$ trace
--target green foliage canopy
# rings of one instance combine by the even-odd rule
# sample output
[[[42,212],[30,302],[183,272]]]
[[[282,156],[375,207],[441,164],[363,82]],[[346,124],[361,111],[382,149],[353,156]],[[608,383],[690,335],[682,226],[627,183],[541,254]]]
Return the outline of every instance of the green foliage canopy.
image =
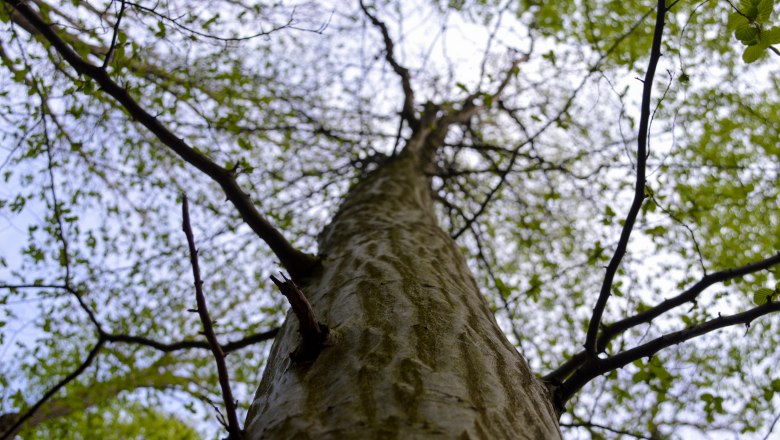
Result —
[[[581,349],[592,308],[628,208],[635,175],[639,96],[651,46],[655,4],[647,1],[473,1],[379,2],[371,7],[389,27],[399,59],[410,69],[419,107],[429,100],[450,109],[475,92],[487,110],[449,133],[432,176],[442,226],[457,237],[502,325],[539,374],[550,372]],[[40,35],[5,2],[0,5],[0,134],[2,141],[0,204],[4,246],[0,254],[1,402],[4,414],[24,409],[84,361],[97,338],[87,308],[110,334],[139,336],[166,343],[199,339],[186,248],[179,224],[179,196],[186,192],[191,202],[207,296],[222,341],[235,341],[277,327],[285,313],[284,303],[267,279],[280,268],[273,255],[241,219],[216,185],[165,147],[90,79],[75,72]],[[300,249],[316,253],[316,237],[351,184],[399,149],[410,130],[398,123],[404,91],[384,60],[385,43],[355,3],[152,2],[78,1],[57,3],[29,2],[79,55],[99,66],[173,133],[234,175],[262,213]],[[686,289],[703,276],[776,255],[780,249],[780,117],[777,9],[772,0],[709,1],[670,3],[653,97],[646,199],[603,320],[607,324],[638,313]],[[663,351],[593,381],[571,400],[563,420],[568,435],[595,438],[629,433],[673,437],[692,432],[765,434],[780,409],[777,317],[766,316],[745,329],[733,327]],[[214,365],[202,347],[168,351],[118,340],[107,342],[88,371],[58,393],[51,402],[82,402],[64,415],[45,420],[25,434],[35,438],[61,432],[97,432],[108,424],[133,438],[168,429],[192,436],[176,418],[217,417],[207,402],[220,401]],[[692,302],[614,339],[605,350],[610,355],[660,336],[775,300],[778,266],[714,286]],[[268,347],[253,345],[230,355],[231,376],[245,411]],[[521,60],[506,91],[496,100],[490,95],[516,60]],[[148,409],[170,401],[181,401],[176,416]]]

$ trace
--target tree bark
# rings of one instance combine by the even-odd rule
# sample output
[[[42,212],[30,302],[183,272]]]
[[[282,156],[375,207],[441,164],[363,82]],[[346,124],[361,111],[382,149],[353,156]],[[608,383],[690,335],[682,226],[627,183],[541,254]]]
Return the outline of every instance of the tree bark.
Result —
[[[247,416],[245,427],[248,439],[488,438],[493,439],[560,439],[559,425],[549,394],[499,328],[454,241],[439,226],[434,214],[429,178],[423,173],[424,135],[411,140],[400,156],[391,159],[352,188],[332,221],[319,236],[321,269],[301,286],[319,320],[330,328],[329,343],[312,363],[295,362],[289,358],[301,342],[296,317],[290,313],[275,342],[263,377]]]

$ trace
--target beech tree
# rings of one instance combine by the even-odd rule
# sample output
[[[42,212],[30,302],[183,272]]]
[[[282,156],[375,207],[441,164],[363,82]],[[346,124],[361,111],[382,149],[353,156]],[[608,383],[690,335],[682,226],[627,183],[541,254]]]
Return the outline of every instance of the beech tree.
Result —
[[[95,0],[89,1],[2,0],[0,14],[3,251],[0,255],[1,438],[410,438],[679,438],[694,435],[769,438],[780,415],[778,334],[780,239],[780,76],[773,0],[575,2],[562,0],[292,2]]]

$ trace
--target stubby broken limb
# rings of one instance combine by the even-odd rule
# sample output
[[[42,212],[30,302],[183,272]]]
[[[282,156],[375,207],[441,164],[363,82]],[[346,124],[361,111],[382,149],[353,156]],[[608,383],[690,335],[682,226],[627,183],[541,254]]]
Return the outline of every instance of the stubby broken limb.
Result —
[[[328,326],[318,321],[311,305],[300,288],[291,280],[282,275],[282,281],[271,275],[271,279],[290,303],[291,307],[299,322],[299,329],[302,339],[300,346],[290,355],[291,359],[295,362],[311,362],[315,360],[328,340],[330,331]]]

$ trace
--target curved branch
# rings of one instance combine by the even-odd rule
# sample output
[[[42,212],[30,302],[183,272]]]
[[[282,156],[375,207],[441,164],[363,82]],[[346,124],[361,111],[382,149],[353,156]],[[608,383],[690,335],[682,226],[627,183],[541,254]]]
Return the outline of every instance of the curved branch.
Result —
[[[102,336],[90,351],[86,359],[72,372],[51,388],[32,406],[17,419],[12,426],[0,435],[0,440],[4,440],[11,439],[23,424],[34,415],[39,408],[54,395],[60,390],[80,375],[89,367],[96,357],[106,340]]]
[[[780,302],[771,302],[761,306],[755,307],[744,312],[732,315],[722,316],[682,330],[663,335],[646,343],[604,359],[588,358],[582,367],[555,390],[555,400],[560,409],[577,392],[590,381],[599,376],[621,368],[639,359],[653,356],[662,349],[685,342],[689,340],[725,327],[744,324],[749,326],[751,322],[762,316],[780,311]]]
[[[695,284],[688,289],[676,296],[668,299],[644,311],[618,321],[605,327],[602,331],[597,341],[597,351],[602,352],[610,341],[627,330],[641,324],[648,323],[659,316],[677,307],[689,302],[695,302],[699,294],[714,284],[742,277],[746,275],[768,269],[775,265],[780,264],[780,253],[773,256],[735,268],[728,269],[710,274],[703,277]],[[587,358],[587,351],[580,351],[554,371],[543,377],[545,381],[553,383],[560,383],[575,371]]]
[[[398,63],[394,56],[394,43],[385,24],[375,16],[370,13],[362,0],[359,3],[363,12],[373,24],[379,29],[382,34],[383,40],[385,47],[385,58],[388,63],[396,74],[400,77],[404,95],[404,101],[401,113],[402,119],[407,121],[413,131],[417,131],[420,125],[419,120],[415,114],[414,107],[414,92],[411,83],[411,78],[409,70]]]
[[[81,58],[69,45],[24,2],[20,0],[3,0],[26,19],[80,75],[84,75],[98,83],[101,89],[116,100],[129,114],[157,137],[161,142],[182,159],[202,172],[218,183],[229,200],[237,209],[245,223],[264,241],[268,244],[274,254],[279,258],[281,263],[294,279],[305,278],[317,264],[317,260],[312,256],[295,249],[278,230],[274,228],[255,206],[251,198],[239,185],[230,171],[218,165],[209,158],[192,147],[172,132],[155,117],[149,113],[122,87],[113,80],[106,71]]]
[[[650,103],[652,96],[652,90],[653,80],[658,62],[661,56],[661,45],[666,11],[665,0],[658,0],[654,32],[650,58],[644,80],[637,148],[637,172],[634,196],[629,212],[626,217],[617,247],[608,265],[596,304],[588,327],[585,344],[585,349],[594,359],[597,354],[596,340],[603,313],[610,295],[614,277],[626,252],[629,238],[645,197],[645,179],[649,122],[651,112]]]
[[[191,349],[210,349],[208,342],[204,341],[187,340],[171,343],[164,343],[144,337],[121,334],[105,334],[106,342],[135,344],[149,347],[165,353],[176,351]],[[279,329],[275,328],[264,332],[253,334],[235,341],[224,344],[220,344],[221,349],[226,354],[249,346],[254,344],[272,339],[278,334]]]

